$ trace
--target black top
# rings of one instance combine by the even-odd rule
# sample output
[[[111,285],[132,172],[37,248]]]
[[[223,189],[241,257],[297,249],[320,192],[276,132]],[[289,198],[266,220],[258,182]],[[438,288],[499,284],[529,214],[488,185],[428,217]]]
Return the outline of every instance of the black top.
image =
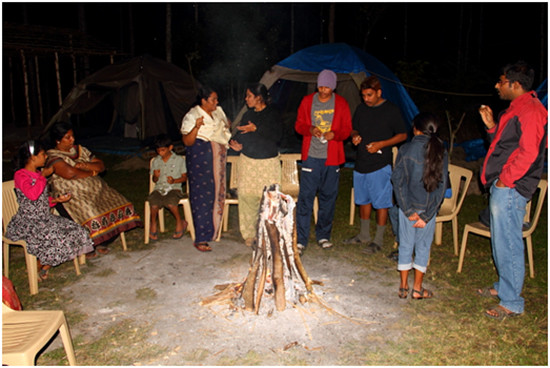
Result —
[[[257,131],[246,133],[237,133],[234,139],[243,145],[241,152],[248,157],[256,159],[263,159],[277,157],[279,153],[279,147],[283,132],[283,125],[277,110],[270,106],[268,106],[261,111],[257,112],[252,109],[248,110],[243,116],[238,126],[247,125],[249,121],[256,125]]]
[[[392,147],[384,147],[381,154],[376,153],[372,154],[368,152],[366,146],[371,142],[386,140],[391,138],[397,134],[406,133],[406,129],[401,114],[400,109],[394,104],[387,100],[380,105],[375,107],[369,107],[363,103],[358,106],[354,114],[352,122],[354,130],[358,132],[362,139],[361,143],[357,147],[357,153],[355,165],[355,170],[361,173],[368,173],[376,171],[392,163]]]

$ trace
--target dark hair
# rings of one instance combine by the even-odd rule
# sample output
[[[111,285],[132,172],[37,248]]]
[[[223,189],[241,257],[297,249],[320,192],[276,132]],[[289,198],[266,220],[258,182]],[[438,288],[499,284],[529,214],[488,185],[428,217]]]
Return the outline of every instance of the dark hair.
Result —
[[[511,64],[506,65],[502,70],[502,74],[512,83],[517,81],[522,87],[525,91],[529,91],[533,85],[534,77],[534,71],[529,64],[523,61],[518,61],[517,63]]]
[[[159,148],[170,147],[168,146],[172,145],[172,141],[170,137],[168,135],[164,134],[157,136],[154,141],[154,146],[155,150]]]
[[[216,92],[215,90],[207,86],[201,86],[198,91],[197,99],[196,100],[195,105],[201,105],[203,99],[207,100],[210,96],[212,93]]]
[[[67,122],[55,122],[49,131],[51,144],[53,148],[54,147],[56,146],[57,141],[61,140],[69,130],[73,130],[73,127],[71,123]]]
[[[442,180],[443,173],[442,172],[444,155],[445,149],[442,141],[438,136],[439,121],[435,115],[431,113],[419,113],[413,120],[413,125],[416,129],[429,137],[429,140],[426,146],[426,150],[423,174],[422,181],[427,192],[433,192]]]
[[[14,171],[17,171],[25,167],[25,166],[32,155],[37,155],[41,151],[45,150],[46,148],[43,142],[39,140],[30,140],[25,142],[18,148],[17,152],[13,158]]]
[[[251,83],[247,85],[247,90],[249,90],[253,95],[257,97],[260,96],[263,102],[268,106],[271,102],[271,98],[265,85],[261,83]]]
[[[365,79],[362,82],[360,87],[361,91],[367,89],[372,89],[376,91],[380,90],[382,89],[381,84],[379,80],[376,76],[370,76]]]

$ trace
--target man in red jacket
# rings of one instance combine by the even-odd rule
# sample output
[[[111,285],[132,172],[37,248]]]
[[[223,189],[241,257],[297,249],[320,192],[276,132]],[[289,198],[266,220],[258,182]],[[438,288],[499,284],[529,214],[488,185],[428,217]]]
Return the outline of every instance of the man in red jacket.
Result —
[[[315,230],[318,245],[325,249],[333,246],[330,240],[336,200],[338,192],[340,167],[345,161],[343,141],[349,137],[351,130],[351,114],[348,104],[344,98],[334,93],[337,82],[337,75],[332,70],[324,70],[319,73],[317,83],[317,92],[304,97],[299,107],[295,128],[297,132],[303,136],[302,151],[302,168],[297,209],[297,235],[298,247],[301,251],[307,246],[309,237],[311,216],[315,197],[318,193],[319,204],[318,218]]]
[[[492,111],[488,106],[482,105],[479,111],[491,140],[491,144],[482,167],[481,178],[482,182],[490,191],[490,221],[492,252],[499,279],[490,287],[478,290],[479,295],[500,298],[500,304],[486,311],[485,315],[491,318],[500,319],[521,315],[524,310],[524,300],[520,295],[522,291],[525,271],[524,248],[522,229],[526,203],[530,200],[537,187],[543,171],[547,141],[547,111],[538,99],[535,92],[530,90],[534,80],[534,70],[523,61],[505,67],[495,87],[501,99],[511,101],[510,105],[495,122]]]

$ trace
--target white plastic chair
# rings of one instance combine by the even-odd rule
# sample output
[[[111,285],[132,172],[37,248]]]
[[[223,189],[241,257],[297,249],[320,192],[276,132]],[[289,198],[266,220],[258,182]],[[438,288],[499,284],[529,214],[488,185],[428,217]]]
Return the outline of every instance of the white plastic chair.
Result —
[[[30,294],[34,295],[38,293],[38,267],[37,258],[27,252],[27,245],[26,241],[22,240],[15,241],[8,238],[4,235],[7,227],[13,216],[17,213],[19,206],[14,189],[14,180],[2,182],[2,216],[3,234],[2,238],[3,256],[4,276],[9,278],[9,269],[10,245],[18,245],[22,247],[24,251],[28,277]],[[76,274],[81,275],[78,258],[80,258],[80,264],[85,264],[85,254],[79,257],[75,257],[73,261]]]
[[[534,267],[533,254],[532,235],[536,228],[539,220],[545,197],[547,192],[548,182],[546,179],[541,179],[538,185],[539,193],[535,208],[533,214],[531,214],[531,210],[532,200],[527,203],[524,222],[529,224],[529,227],[522,231],[522,237],[526,239],[526,245],[528,257],[529,269],[531,278],[534,278]],[[490,228],[487,227],[480,222],[465,225],[461,246],[457,273],[460,273],[462,270],[465,254],[467,244],[468,234],[471,233],[491,238]]]
[[[186,231],[189,231],[192,240],[195,240],[195,233],[189,197],[189,186],[186,182],[186,192],[187,196],[179,200],[178,205],[182,205],[184,214],[184,218],[188,225]],[[149,244],[151,212],[149,201],[145,200],[144,217],[144,243]],[[161,233],[165,232],[164,208],[160,208],[158,215],[158,220],[159,230]],[[152,179],[152,175],[149,175],[149,194],[154,190],[155,184]],[[150,165],[154,159],[153,157],[150,161]]]
[[[436,223],[434,239],[434,243],[440,246],[442,242],[443,222],[451,221],[452,223],[454,253],[458,256],[458,216],[469,187],[473,174],[471,170],[450,164],[448,168],[452,191],[452,197],[448,198],[445,198],[436,216]]]
[[[76,365],[76,359],[68,325],[65,318],[63,311],[15,311],[2,302],[2,365],[28,366],[35,365],[36,355],[50,340],[58,330],[60,334],[69,363],[72,367]]]

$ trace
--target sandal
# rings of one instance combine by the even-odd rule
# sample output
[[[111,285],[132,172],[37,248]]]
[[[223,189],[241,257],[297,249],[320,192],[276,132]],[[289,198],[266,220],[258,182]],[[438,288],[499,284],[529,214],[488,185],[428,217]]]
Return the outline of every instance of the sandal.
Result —
[[[172,237],[174,239],[178,239],[182,238],[187,228],[188,224],[186,221],[182,221],[182,223],[183,227],[181,231],[175,231]]]
[[[109,253],[110,252],[109,248],[108,248],[104,246],[96,246],[96,251],[100,254],[104,255]]]
[[[151,232],[149,236],[149,239],[154,241],[158,240],[158,232]]]
[[[94,251],[87,253],[86,254],[86,259],[92,259],[97,257],[98,256],[95,250]]]
[[[486,288],[478,289],[476,292],[479,296],[491,298],[498,298],[498,293],[493,287],[484,287]],[[493,294],[492,291],[493,291],[497,294]]]
[[[196,249],[202,252],[208,252],[212,251],[212,249],[208,244],[207,242],[198,242],[200,243],[195,243],[193,244]]]
[[[399,298],[404,299],[406,299],[408,295],[409,289],[410,288],[399,288],[399,292],[398,294]]]
[[[505,318],[509,318],[516,317],[521,315],[521,313],[519,313],[513,312],[504,307],[500,305],[498,305],[484,312],[485,315],[490,318],[500,320],[504,320]]]
[[[42,267],[39,272],[38,275],[40,281],[44,281],[48,279],[48,275],[49,269],[50,268],[46,269],[43,267]]]
[[[412,293],[411,298],[415,300],[428,299],[433,297],[433,293],[429,290],[426,289],[422,287],[420,290],[417,290],[413,289]],[[418,297],[414,297],[415,293],[421,295]]]

